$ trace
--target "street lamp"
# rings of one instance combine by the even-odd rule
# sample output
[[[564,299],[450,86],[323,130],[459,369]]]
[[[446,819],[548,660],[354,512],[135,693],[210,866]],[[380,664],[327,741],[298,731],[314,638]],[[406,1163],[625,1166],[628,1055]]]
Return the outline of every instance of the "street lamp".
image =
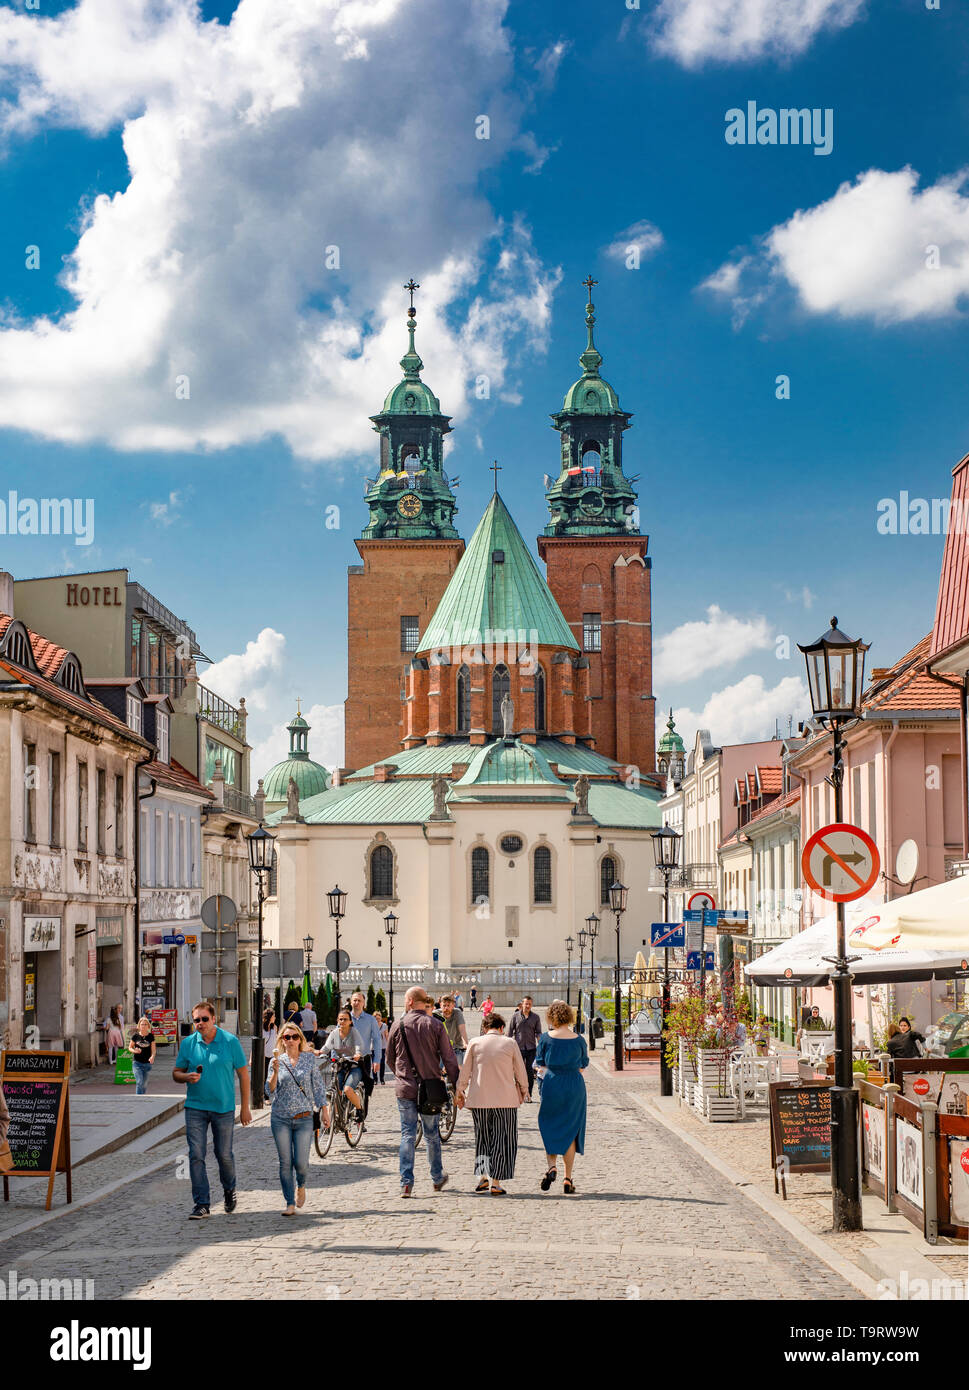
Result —
[[[595,945],[600,923],[599,917],[591,913],[586,919],[586,929],[590,952],[590,969],[591,983],[589,1029],[589,1049],[594,1050],[596,1045],[594,1025],[595,1021],[595,974],[594,959]]]
[[[621,968],[621,945],[620,940],[621,918],[627,907],[628,888],[617,880],[609,888],[610,907],[615,916],[616,946],[616,959],[614,983],[614,1062],[616,1071],[623,1071],[622,1008],[620,972]]]
[[[329,916],[335,921],[336,941],[336,964],[337,1002],[338,1008],[342,1006],[342,997],[340,977],[340,923],[345,914],[347,895],[345,891],[336,886],[327,893],[329,908]]]
[[[310,968],[312,955],[314,947],[314,938],[310,935],[303,937],[303,947],[306,958],[305,967],[308,972]]]
[[[578,997],[577,1007],[576,1031],[581,1033],[582,1025],[582,984],[584,968],[584,954],[588,939],[586,930],[583,928],[578,931],[578,942],[580,959],[579,964],[578,987],[577,993]]]
[[[264,1105],[265,1073],[265,1050],[262,1021],[263,1005],[263,904],[266,896],[264,877],[271,873],[275,851],[275,838],[264,828],[261,823],[247,838],[250,871],[257,875],[258,919],[257,980],[253,1021],[250,1085],[252,1107],[261,1109]]]
[[[862,1230],[862,1219],[857,1152],[858,1094],[852,1086],[851,1001],[851,974],[849,964],[860,957],[846,957],[845,903],[838,901],[836,957],[824,957],[837,967],[831,977],[834,995],[835,1061],[835,1083],[831,1090],[831,1165],[834,1229],[838,1231]],[[843,737],[845,726],[861,717],[865,659],[870,644],[851,639],[837,628],[837,618],[831,618],[830,627],[814,644],[798,647],[805,657],[814,721],[832,733],[833,768],[830,780],[834,789],[834,820],[840,824],[843,816]]]
[[[567,955],[567,996],[566,1001],[570,1006],[571,972],[571,959],[574,948],[574,939],[570,934],[565,940],[565,944]]]
[[[664,876],[664,923],[669,917],[669,890],[670,880],[678,865],[682,840],[682,836],[670,826],[664,826],[653,831],[652,836],[656,869]],[[666,1054],[666,1023],[670,1002],[668,947],[664,947],[664,973],[662,997],[662,1023],[660,1057],[660,1072],[661,1096],[672,1096],[672,1077]],[[701,938],[701,951],[706,943]]]
[[[393,957],[394,939],[398,931],[399,919],[391,909],[384,917],[384,928],[389,942],[390,950],[389,1016],[387,1024],[392,1024],[394,1017],[393,963]]]

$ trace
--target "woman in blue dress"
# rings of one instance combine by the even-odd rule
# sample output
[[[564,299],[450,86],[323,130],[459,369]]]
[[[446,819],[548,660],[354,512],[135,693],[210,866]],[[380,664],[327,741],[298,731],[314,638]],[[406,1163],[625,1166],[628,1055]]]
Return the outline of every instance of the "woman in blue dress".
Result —
[[[541,1101],[538,1124],[546,1152],[547,1170],[540,1184],[542,1191],[548,1191],[557,1176],[556,1162],[558,1155],[563,1157],[565,1174],[563,1191],[567,1196],[575,1193],[572,1172],[576,1154],[583,1154],[586,1122],[586,1088],[581,1072],[590,1063],[585,1039],[575,1033],[572,1027],[575,1015],[570,1005],[557,999],[549,1007],[546,1014],[548,1031],[539,1038],[534,1067],[541,1070]]]

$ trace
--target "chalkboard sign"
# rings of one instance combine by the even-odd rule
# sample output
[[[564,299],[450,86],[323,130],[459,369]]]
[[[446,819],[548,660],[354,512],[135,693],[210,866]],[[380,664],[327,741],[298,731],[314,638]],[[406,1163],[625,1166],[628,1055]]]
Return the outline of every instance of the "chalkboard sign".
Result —
[[[775,1168],[781,1156],[787,1160],[785,1167],[788,1172],[821,1172],[830,1170],[831,1154],[831,1115],[830,1086],[824,1082],[773,1082],[769,1088],[772,1158]]]
[[[69,1057],[67,1053],[24,1052],[4,1052],[0,1061],[0,1082],[10,1114],[10,1123],[7,1135],[14,1167],[4,1175],[4,1202],[9,1200],[9,1179],[24,1176],[42,1176],[49,1178],[46,1208],[50,1210],[55,1176],[59,1172],[65,1172],[67,1181],[67,1202],[71,1202],[71,1178],[68,1099]]]

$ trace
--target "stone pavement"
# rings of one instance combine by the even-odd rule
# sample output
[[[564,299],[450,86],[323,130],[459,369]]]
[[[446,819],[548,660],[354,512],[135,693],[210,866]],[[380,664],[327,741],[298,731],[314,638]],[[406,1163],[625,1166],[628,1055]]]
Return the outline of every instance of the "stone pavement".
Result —
[[[136,1268],[139,1298],[266,1298],[284,1288],[313,1297],[615,1299],[856,1298],[860,1297],[663,1126],[649,1120],[622,1082],[589,1069],[590,1102],[586,1154],[576,1165],[577,1196],[564,1197],[560,1180],[549,1195],[538,1190],[544,1162],[537,1126],[538,1104],[521,1107],[518,1174],[505,1198],[474,1195],[471,1116],[462,1113],[444,1158],[452,1181],[442,1194],[432,1193],[424,1147],[418,1151],[415,1197],[401,1201],[397,1173],[397,1113],[391,1084],[374,1093],[368,1131],[355,1152],[339,1136],[325,1161],[312,1154],[307,1207],[293,1219],[284,1218],[267,1112],[249,1129],[235,1131],[240,1209],[228,1217],[217,1203],[208,1222],[189,1222],[191,1199],[183,1138],[139,1158],[164,1164],[91,1205],[4,1240],[0,1231],[0,1274],[14,1268],[20,1277],[91,1280],[94,1298],[132,1297],[132,1270]],[[133,1160],[113,1154],[82,1169],[102,1169]]]

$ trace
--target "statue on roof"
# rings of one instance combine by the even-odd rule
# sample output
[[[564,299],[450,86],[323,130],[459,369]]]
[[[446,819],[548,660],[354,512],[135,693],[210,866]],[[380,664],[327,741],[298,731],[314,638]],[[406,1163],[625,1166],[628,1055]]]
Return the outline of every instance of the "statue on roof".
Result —
[[[446,777],[442,774],[436,774],[432,779],[432,788],[434,799],[433,819],[449,819],[446,801],[448,783]]]
[[[508,693],[504,694],[500,704],[500,712],[503,729],[503,735],[505,739],[509,739],[513,738],[514,709],[514,704]]]
[[[589,815],[589,795],[590,785],[589,778],[583,773],[576,780],[574,784],[574,791],[576,798],[575,815],[584,817]]]
[[[287,789],[287,818],[299,818],[299,790],[295,779],[291,776],[289,779]]]

